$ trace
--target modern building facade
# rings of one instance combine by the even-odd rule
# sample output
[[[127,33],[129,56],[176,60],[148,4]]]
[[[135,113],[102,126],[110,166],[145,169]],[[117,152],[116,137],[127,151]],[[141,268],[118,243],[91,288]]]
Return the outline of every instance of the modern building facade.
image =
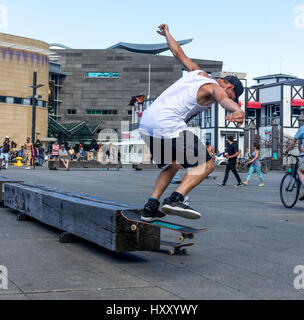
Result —
[[[26,138],[32,136],[32,100],[30,97],[33,93],[33,89],[29,87],[33,84],[33,72],[37,70],[37,78],[38,84],[43,84],[43,87],[39,88],[37,94],[42,97],[38,99],[38,104],[36,114],[36,139],[42,139],[47,137],[48,131],[48,105],[49,83],[49,57],[50,53],[48,44],[41,41],[0,33],[0,136],[0,145],[3,141],[5,136],[9,136],[17,145],[17,148],[24,144]]]
[[[58,87],[57,110],[58,122],[63,123],[84,121],[89,125],[99,125],[99,131],[106,130],[114,130],[121,136],[121,121],[132,121],[132,108],[129,104],[132,97],[142,95],[149,99],[153,99],[157,97],[167,88],[182,76],[183,66],[173,57],[161,56],[157,54],[170,49],[167,44],[151,45],[136,45],[121,43],[108,49],[102,50],[74,50],[57,44],[50,47],[55,53],[52,61],[58,63],[66,74],[62,79],[62,86]],[[219,61],[199,60],[195,59],[201,68],[209,73],[222,70],[223,63]],[[183,45],[192,40],[186,40],[179,43]]]

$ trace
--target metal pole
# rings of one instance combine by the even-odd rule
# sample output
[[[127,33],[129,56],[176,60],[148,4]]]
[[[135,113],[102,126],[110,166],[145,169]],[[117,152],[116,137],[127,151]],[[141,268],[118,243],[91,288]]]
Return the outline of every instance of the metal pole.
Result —
[[[148,99],[150,99],[151,91],[151,64],[149,64],[149,80],[148,84],[149,82],[148,91]]]
[[[37,92],[37,73],[38,72],[34,71],[33,76],[33,97],[32,114],[32,141],[33,145],[35,142],[35,138],[36,122],[36,108],[37,102],[36,98]]]

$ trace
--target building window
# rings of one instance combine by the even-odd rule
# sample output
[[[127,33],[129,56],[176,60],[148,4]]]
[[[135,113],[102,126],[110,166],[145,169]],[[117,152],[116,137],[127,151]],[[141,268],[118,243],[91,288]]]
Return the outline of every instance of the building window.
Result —
[[[118,111],[116,110],[102,110],[102,114],[105,115],[117,115],[118,113]]]
[[[14,98],[12,97],[7,97],[7,103],[10,104],[14,104]]]
[[[188,127],[201,127],[201,115],[199,115],[197,116],[192,119],[187,123]]]
[[[87,111],[86,109],[86,114],[89,115],[117,115],[118,113],[118,111],[116,110],[100,110],[88,109]]]
[[[21,98],[14,98],[14,104],[23,104],[23,99]]]
[[[261,120],[262,120],[261,126],[271,126],[273,122],[274,119],[280,119],[280,106],[276,105],[266,105],[264,109],[264,115]]]
[[[293,107],[291,108],[292,116],[300,116],[301,114],[301,107]]]
[[[68,115],[76,115],[77,112],[76,109],[68,109],[67,111]]]
[[[205,140],[205,142],[210,144],[211,146],[211,133],[206,133]]]
[[[87,115],[101,115],[102,114],[101,110],[87,110],[86,114],[87,112]]]
[[[23,99],[23,104],[29,106],[31,105],[31,99],[26,98],[28,99]]]
[[[118,113],[118,111],[116,110],[99,110],[89,109],[86,111],[87,115],[117,115]]]
[[[205,111],[204,123],[204,127],[207,128],[211,128],[212,126],[212,110],[213,109],[209,108]]]
[[[27,98],[12,97],[0,96],[0,103],[15,104],[20,105],[31,106],[33,103],[33,99]],[[38,100],[37,101],[37,106],[40,107],[46,108],[48,107],[48,103],[46,101]]]
[[[247,109],[247,117],[250,118],[256,118],[256,110],[254,109]]]

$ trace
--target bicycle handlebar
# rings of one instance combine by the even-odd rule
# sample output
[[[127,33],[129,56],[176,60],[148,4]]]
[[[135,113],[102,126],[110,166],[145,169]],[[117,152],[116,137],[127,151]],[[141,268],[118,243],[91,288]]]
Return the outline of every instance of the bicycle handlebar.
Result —
[[[296,156],[292,154],[285,155],[288,157],[292,157],[298,159],[303,157],[304,155],[298,156]]]

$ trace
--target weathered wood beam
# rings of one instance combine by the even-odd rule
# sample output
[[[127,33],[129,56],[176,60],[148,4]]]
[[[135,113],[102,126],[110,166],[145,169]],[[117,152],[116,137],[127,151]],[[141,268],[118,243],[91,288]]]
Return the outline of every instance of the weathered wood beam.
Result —
[[[138,209],[127,204],[108,200],[83,194],[63,191],[48,187],[40,186],[32,184],[10,184],[6,183],[4,186],[4,205],[10,208],[35,219],[43,223],[97,244],[105,248],[115,252],[144,251],[149,251],[158,250],[160,246],[160,229],[145,225],[141,227],[135,232],[130,229],[132,224],[123,219],[120,213],[122,210],[133,209]]]
[[[99,162],[95,161],[71,161],[69,164],[69,168],[72,169],[80,169],[84,168],[93,169],[101,169],[114,170],[118,170],[118,171],[122,168],[122,164],[103,164]],[[49,161],[48,163],[48,167],[50,170],[59,169],[65,169],[65,168],[64,164],[60,161]]]
[[[3,194],[4,189],[3,185],[6,183],[21,183],[24,181],[18,181],[4,177],[1,176],[0,179],[0,205],[3,205],[3,197],[2,192]]]

